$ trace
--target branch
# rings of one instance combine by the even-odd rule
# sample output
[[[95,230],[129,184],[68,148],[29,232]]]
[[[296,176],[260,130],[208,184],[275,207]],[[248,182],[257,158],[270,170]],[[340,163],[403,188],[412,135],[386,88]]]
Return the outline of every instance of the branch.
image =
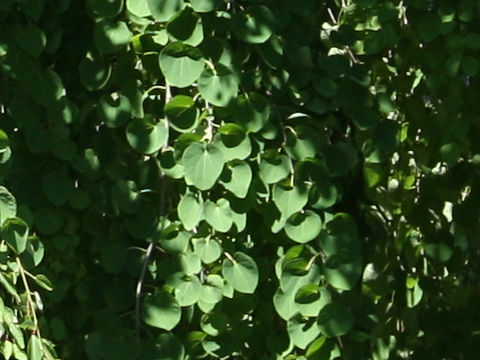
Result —
[[[135,327],[138,344],[140,340],[141,321],[140,318],[140,304],[143,286],[146,274],[146,271],[152,255],[155,248],[155,244],[152,240],[149,245],[146,251],[145,257],[139,278],[137,282],[136,290],[135,311]],[[161,231],[163,231],[165,220],[164,214],[165,202],[165,181],[163,181],[161,192],[160,205],[161,226],[160,227]],[[165,180],[165,174],[162,175],[163,180]],[[167,88],[167,92],[169,92],[168,87]]]

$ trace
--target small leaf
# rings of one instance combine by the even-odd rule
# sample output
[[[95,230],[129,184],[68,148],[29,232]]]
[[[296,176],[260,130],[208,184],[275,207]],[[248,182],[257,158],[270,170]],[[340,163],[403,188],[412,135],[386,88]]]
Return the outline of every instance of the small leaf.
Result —
[[[357,283],[362,273],[362,267],[360,255],[347,250],[342,250],[337,253],[329,256],[325,264],[325,269],[324,269],[326,278],[329,284],[338,289],[345,290],[351,290]]]
[[[211,263],[217,260],[220,256],[222,252],[222,248],[218,241],[208,238],[202,238],[198,239],[193,239],[193,244],[194,250],[200,257],[203,262],[207,264]]]
[[[220,178],[221,184],[229,191],[239,198],[245,198],[249,190],[252,178],[252,171],[250,166],[244,161],[237,160],[227,164],[227,171],[225,175]]]
[[[216,336],[223,332],[227,329],[228,322],[228,318],[225,314],[220,312],[215,313],[203,314],[200,321],[200,326],[203,331],[207,334],[211,336]]]
[[[214,69],[208,67],[204,69],[198,81],[198,90],[204,99],[217,106],[227,106],[231,100],[237,96],[239,84],[237,75],[228,67],[220,63],[216,64]]]
[[[150,116],[149,116],[142,119],[136,119],[131,121],[126,128],[126,135],[128,142],[132,147],[135,150],[140,153],[147,154],[153,154],[162,148],[168,141],[168,131],[165,119],[158,122],[156,124]]]
[[[290,338],[293,344],[299,348],[304,349],[314,340],[315,340],[320,333],[320,331],[315,322],[313,318],[308,319],[303,317],[299,314],[296,315],[288,320],[287,326],[287,330]]]
[[[42,360],[43,356],[41,341],[36,335],[31,335],[27,347],[28,360]]]
[[[207,201],[204,208],[205,219],[216,231],[223,232],[228,232],[233,224],[232,213],[229,201],[225,199],[221,198],[215,203]]]
[[[178,216],[183,225],[186,230],[191,230],[198,225],[198,224],[203,217],[203,203],[202,199],[195,195],[191,193],[187,193],[181,197],[177,208]]]
[[[0,225],[2,225],[7,219],[12,218],[16,215],[17,206],[16,201],[12,194],[4,187],[0,185]]]
[[[40,56],[44,49],[47,43],[47,39],[44,32],[36,26],[32,24],[28,24],[19,31],[16,36],[16,40],[22,50],[26,52],[29,55],[36,58]]]
[[[327,337],[335,337],[343,335],[347,333],[352,329],[354,322],[353,313],[342,305],[338,303],[334,302],[335,303],[330,303],[324,306],[320,312],[317,321],[320,331]]]
[[[236,252],[233,259],[225,259],[223,263],[222,273],[224,277],[233,287],[237,292],[250,294],[254,293],[258,283],[259,275],[257,265],[251,257],[242,252]]]
[[[26,245],[28,236],[29,229],[27,224],[22,219],[14,217],[6,220],[3,224],[0,230],[1,236],[3,240],[7,243],[17,255],[21,254],[26,249]]]
[[[287,187],[277,184],[273,188],[273,192],[272,199],[278,209],[281,213],[283,217],[288,218],[293,214],[301,211],[306,204],[308,200],[308,192],[306,188],[297,186],[293,187]]]
[[[186,6],[183,0],[147,0],[148,6],[152,15],[154,19],[160,22],[164,22],[168,21],[171,17],[180,11]],[[135,1],[139,2],[138,0]]]
[[[265,152],[262,157],[259,166],[259,176],[265,185],[276,183],[288,176],[290,172],[289,158],[287,156],[280,154],[275,151],[271,150]]]
[[[170,100],[165,106],[164,110],[166,115],[170,122],[171,127],[177,131],[182,132],[189,132],[196,128],[198,124],[199,116],[199,110],[195,106],[193,98],[189,96],[183,95],[177,95]]]
[[[101,20],[95,24],[94,31],[94,36],[95,42],[99,50],[104,54],[109,54],[114,53],[122,49],[130,40],[133,35],[125,22],[121,21],[105,20]]]
[[[175,296],[180,306],[190,306],[195,304],[199,300],[200,294],[201,286],[200,282],[196,276],[191,276],[186,277],[175,289]]]
[[[175,298],[164,290],[158,290],[152,295],[147,295],[143,301],[142,312],[142,318],[144,322],[151,326],[163,329],[169,331],[173,329],[180,321],[181,315],[181,309],[179,304]]]
[[[222,172],[224,164],[224,159],[220,150],[214,145],[210,145],[198,143],[195,142],[189,145],[183,154],[182,161],[185,171],[185,179],[201,190],[208,190],[213,187]]]
[[[200,51],[189,45],[183,44],[180,42],[169,43],[165,48],[163,48],[159,56],[159,64],[161,70],[170,85],[181,88],[190,86],[200,77],[205,65]]]
[[[222,4],[222,0],[190,0],[190,4],[195,12],[199,12],[200,13],[205,12],[209,12],[218,9]]]
[[[235,34],[239,39],[248,43],[258,44],[263,43],[269,39],[273,32],[273,27],[275,23],[275,19],[273,13],[266,6],[260,5],[254,5],[247,7],[246,11],[242,11],[238,12],[233,19],[233,29]]]
[[[103,88],[107,83],[110,78],[111,72],[111,67],[99,59],[94,59],[86,57],[80,61],[79,66],[79,72],[80,80],[87,90],[92,91],[99,90]]]
[[[130,0],[126,0],[126,7],[128,11],[138,17],[147,17],[151,15],[149,6],[147,1]]]
[[[319,234],[321,230],[322,226],[322,221],[319,215],[312,211],[308,210],[307,211],[293,214],[288,219],[285,225],[285,231],[288,237],[293,240],[299,243],[306,243],[316,238]]]

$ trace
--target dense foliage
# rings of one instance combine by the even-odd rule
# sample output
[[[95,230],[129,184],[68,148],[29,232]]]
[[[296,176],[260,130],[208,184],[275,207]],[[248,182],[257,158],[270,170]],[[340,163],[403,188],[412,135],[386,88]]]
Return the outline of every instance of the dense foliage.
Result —
[[[174,360],[199,359],[293,360],[364,359],[477,359],[480,332],[479,245],[480,186],[479,97],[480,2],[472,0],[325,0],[0,0],[0,264],[0,353],[6,359]]]

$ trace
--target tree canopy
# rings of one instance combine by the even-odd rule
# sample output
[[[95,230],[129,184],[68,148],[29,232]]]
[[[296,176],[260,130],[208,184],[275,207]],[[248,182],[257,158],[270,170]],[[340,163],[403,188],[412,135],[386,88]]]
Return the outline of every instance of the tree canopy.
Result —
[[[480,1],[468,0],[302,0],[1,0],[0,13],[0,354],[7,360],[185,360],[202,359],[303,360],[476,359],[480,333],[479,286],[480,148],[479,95]]]

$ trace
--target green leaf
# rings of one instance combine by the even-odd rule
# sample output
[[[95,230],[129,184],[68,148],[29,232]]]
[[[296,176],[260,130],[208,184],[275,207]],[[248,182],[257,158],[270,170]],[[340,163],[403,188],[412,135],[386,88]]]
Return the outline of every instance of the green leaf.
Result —
[[[203,41],[204,37],[203,30],[203,26],[200,17],[192,11],[190,7],[186,7],[185,9],[178,13],[168,22],[167,26],[167,30],[174,40],[181,41],[188,45],[195,46],[199,45]]]
[[[212,104],[218,106],[227,106],[232,99],[236,97],[238,93],[239,81],[237,75],[228,67],[223,64],[219,63],[214,65],[214,68],[208,67],[204,69],[198,81],[198,89],[203,98]]]
[[[182,156],[182,161],[185,171],[185,179],[200,190],[208,190],[213,187],[213,186],[219,178],[224,166],[224,159],[221,151],[214,145],[199,143],[195,142],[188,146]]]
[[[130,180],[120,180],[113,184],[111,191],[112,193],[112,201],[115,207],[127,213],[131,214],[137,212],[141,205],[140,200],[140,194],[138,190],[135,182]]]
[[[161,52],[159,56],[159,61],[160,69],[170,85],[181,88],[188,87],[198,80],[205,66],[202,56],[199,50],[189,45],[183,44],[180,42],[175,42],[167,45]]]
[[[179,228],[180,228],[178,223],[174,223],[164,229],[160,237],[160,244],[165,251],[169,253],[185,253],[188,247],[189,241],[192,235],[189,231],[180,231]],[[160,227],[164,226],[160,224]]]
[[[246,162],[239,160],[235,160],[227,164],[226,168],[220,179],[220,183],[229,191],[239,198],[245,198],[249,190],[252,178],[252,171],[250,166]]]
[[[297,160],[301,161],[309,157],[315,157],[320,151],[320,146],[319,140],[321,137],[318,131],[311,127],[302,125],[298,125],[293,129],[289,127],[286,130],[286,152],[293,158]]]
[[[321,210],[326,209],[332,206],[337,202],[338,196],[338,192],[336,187],[331,182],[324,180],[319,180],[314,183],[309,192],[309,204],[315,209]]]
[[[228,322],[228,318],[225,314],[220,312],[215,312],[217,313],[203,314],[200,321],[200,326],[203,331],[207,334],[211,336],[216,336],[223,332],[227,329]]]
[[[105,20],[101,20],[95,24],[94,33],[95,43],[100,51],[104,54],[111,54],[117,52],[123,48],[130,40],[133,35],[125,22],[121,21]]]
[[[357,284],[362,272],[361,256],[351,251],[346,250],[342,250],[328,257],[324,269],[326,278],[329,284],[338,289],[343,290],[350,290]]]
[[[273,188],[273,192],[272,199],[274,203],[284,218],[287,218],[296,213],[301,211],[307,203],[308,199],[308,192],[306,188],[297,186],[293,187],[285,186],[279,184],[275,184]]]
[[[288,157],[273,150],[267,150],[263,155],[260,162],[259,167],[259,175],[264,184],[271,184],[276,183],[288,176],[290,172],[290,161]]]
[[[304,349],[314,340],[315,340],[320,333],[320,331],[316,324],[314,319],[305,318],[298,314],[288,320],[287,326],[287,330],[289,334],[290,339],[293,344],[299,348]]]
[[[0,225],[2,225],[7,219],[15,217],[17,209],[16,201],[12,194],[4,187],[0,185]]]
[[[193,239],[192,241],[195,253],[198,254],[202,261],[207,264],[211,263],[219,259],[222,253],[222,248],[218,241],[208,237],[206,238]]]
[[[148,1],[128,0],[126,0],[126,7],[129,12],[138,17],[147,17],[151,15],[149,6]]]
[[[131,147],[139,153],[148,154],[152,154],[160,150],[168,142],[168,132],[167,123],[164,119],[154,123],[152,116],[148,116],[143,119],[136,119],[131,121],[126,128],[126,134],[127,140]]]
[[[199,13],[205,12],[209,12],[218,9],[222,4],[222,0],[190,0],[190,4],[195,12],[201,12]]]
[[[288,219],[285,225],[285,231],[288,237],[293,240],[299,243],[306,243],[316,238],[319,234],[321,230],[322,226],[322,221],[319,215],[312,211],[308,210],[307,211],[293,214]]]
[[[267,6],[259,5],[251,5],[244,11],[237,12],[233,18],[233,31],[238,38],[248,43],[258,44],[263,43],[269,39],[273,32],[273,28],[275,23],[275,19],[273,14]]]
[[[36,58],[43,52],[47,43],[47,39],[44,32],[36,26],[32,24],[28,24],[19,30],[16,35],[16,40],[22,50],[26,52],[29,55]]]
[[[175,296],[180,306],[190,306],[195,304],[199,300],[201,287],[201,283],[196,276],[187,276],[175,289]]]
[[[189,248],[186,249],[188,250],[184,253],[180,254],[179,258],[182,271],[188,275],[192,275],[197,274],[202,270],[202,265],[201,261],[200,256]]]
[[[320,246],[327,256],[338,253],[343,250],[352,251],[350,252],[360,254],[360,241],[355,222],[350,215],[343,213],[337,213],[332,220],[328,221],[326,227],[326,231],[322,231],[320,235]]]
[[[221,232],[228,232],[233,224],[232,215],[229,201],[223,198],[221,198],[215,203],[209,200],[205,202],[204,211],[205,219],[216,231]]]
[[[163,333],[154,338],[152,338],[141,344],[146,346],[142,346],[140,358],[147,360],[181,360],[185,359],[185,349],[183,344],[177,338],[173,333]],[[132,360],[136,357],[134,356],[128,359]]]
[[[444,263],[448,261],[452,256],[453,254],[453,250],[446,244],[442,242],[437,242],[439,243],[428,243],[424,245],[425,253],[430,257],[440,262]]]
[[[198,225],[198,224],[203,217],[203,200],[199,197],[191,193],[187,193],[181,197],[177,208],[178,216],[183,225],[186,230],[191,230]]]
[[[34,279],[35,283],[39,286],[43,288],[48,291],[52,291],[53,289],[52,283],[51,282],[45,275],[39,274],[34,277]]]
[[[104,93],[100,99],[97,108],[97,113],[100,120],[105,123],[106,127],[114,128],[122,126],[129,121],[132,116],[132,107],[130,102],[128,98],[124,95],[120,95],[112,96]]]
[[[18,255],[25,251],[28,235],[29,229],[27,223],[19,218],[15,217],[6,220],[1,227],[0,232],[2,239],[11,247],[14,252]]]
[[[185,6],[184,0],[147,0],[150,11],[154,19],[160,22],[164,22],[168,21],[171,17],[182,10]]]
[[[354,319],[353,315],[350,310],[349,310],[342,305],[336,302],[332,302],[324,306],[320,312],[317,320],[318,326],[321,332],[327,337],[335,337],[343,335],[349,332],[352,328],[354,323]]]
[[[25,251],[22,255],[22,261],[26,267],[35,267],[40,264],[44,256],[44,246],[37,236],[32,235],[27,238],[26,248]]]
[[[37,335],[31,335],[31,336],[28,342],[27,348],[28,360],[42,360],[44,355],[43,352],[42,348],[41,339],[39,339]]]
[[[252,144],[249,136],[246,135],[242,127],[234,123],[228,123],[221,126],[218,130],[218,132],[215,137],[213,143],[219,147],[223,154],[225,161],[228,161],[236,159],[244,160],[252,153]]]
[[[20,299],[20,298],[15,285],[11,279],[3,274],[4,273],[0,272],[0,283],[10,295],[14,296],[16,299]]]
[[[88,0],[93,10],[98,16],[111,18],[114,17],[120,13],[122,9],[124,4],[124,0]]]
[[[12,342],[8,340],[4,340],[0,345],[0,351],[3,355],[5,359],[5,360],[9,360],[11,357],[13,353],[13,344]]]
[[[70,198],[74,190],[74,183],[64,172],[52,171],[42,176],[41,182],[42,186],[42,189],[48,200],[58,207],[66,203]]]
[[[246,128],[248,132],[258,132],[263,128],[269,119],[270,115],[270,105],[266,98],[258,93],[252,92],[240,95],[231,102],[231,110],[235,121]]]
[[[290,292],[285,292],[280,288],[278,288],[275,293],[273,299],[274,308],[279,316],[286,321],[290,319],[294,314],[298,312],[298,310],[294,300],[294,296]]]
[[[142,310],[142,318],[145,323],[151,326],[170,331],[180,322],[181,316],[181,309],[179,304],[175,298],[170,294],[163,290],[159,289],[152,295],[147,295],[143,301]]]
[[[80,80],[87,90],[92,91],[99,90],[103,88],[107,83],[110,78],[111,72],[111,67],[99,59],[93,59],[89,57],[85,57],[80,61],[79,66],[79,72]]]
[[[15,350],[15,345],[18,347],[17,350],[21,349],[25,349],[25,338],[21,328],[20,328],[19,324],[15,323],[12,321],[6,321],[7,326],[11,336],[12,336],[15,341],[14,346],[14,357],[16,357]],[[26,360],[26,355],[25,358]]]
[[[324,306],[331,301],[331,297],[329,292],[324,288],[319,288],[318,285],[309,283],[299,288],[295,295],[295,303],[296,307],[300,313],[304,316],[309,317],[316,317]]]
[[[184,95],[177,95],[170,100],[165,106],[164,110],[167,117],[170,122],[170,126],[177,131],[182,132],[190,132],[196,128],[198,124],[199,116],[199,110],[195,107],[195,103],[192,97]]]
[[[222,273],[224,277],[233,287],[237,291],[241,293],[251,294],[254,293],[258,283],[259,278],[259,274],[257,266],[254,260],[249,256],[242,252],[236,252],[233,258],[228,258],[223,261]]]
[[[223,297],[223,293],[224,281],[219,275],[213,274],[209,274],[206,278],[206,282],[202,286],[200,293],[200,300],[207,303],[211,304],[215,304],[221,301]]]

